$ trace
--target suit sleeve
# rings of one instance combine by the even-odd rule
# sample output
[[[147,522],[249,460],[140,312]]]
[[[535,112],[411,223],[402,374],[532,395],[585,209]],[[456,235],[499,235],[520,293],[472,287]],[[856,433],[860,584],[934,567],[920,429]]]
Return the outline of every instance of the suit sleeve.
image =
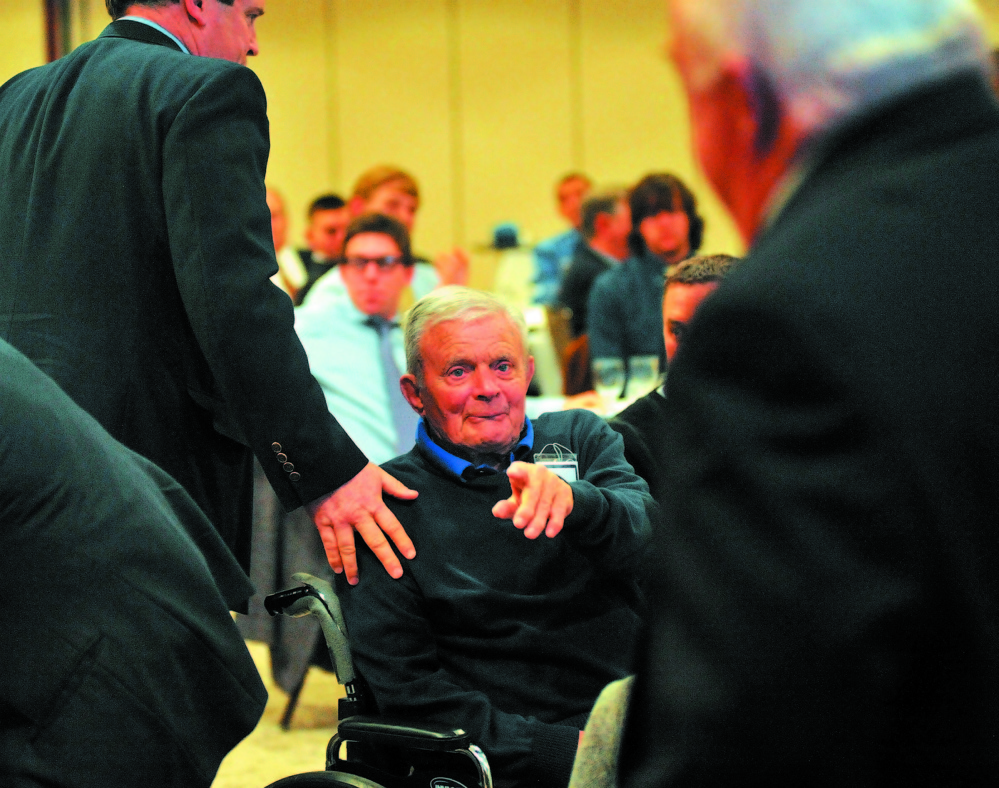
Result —
[[[192,363],[189,393],[212,411],[218,430],[251,446],[285,508],[291,509],[336,489],[355,475],[367,461],[328,411],[321,389],[311,375],[305,353],[294,332],[290,299],[268,280],[277,271],[264,192],[264,178],[269,148],[265,98],[260,82],[250,69],[233,66],[208,77],[174,118],[165,139],[163,157],[163,189],[171,256],[189,322],[210,369],[207,374]],[[277,461],[276,445],[287,460]]]
[[[851,773],[882,742],[883,710],[900,703],[907,650],[898,644],[919,641],[913,614],[924,557],[919,547],[920,513],[913,510],[904,461],[892,458],[888,440],[849,382],[847,350],[836,350],[834,323],[821,322],[821,332],[787,323],[781,311],[746,307],[720,296],[706,301],[670,370],[665,474],[670,480],[663,528],[656,533],[652,559],[658,569],[649,592],[650,625],[626,727],[621,784],[627,788],[737,784],[804,785],[822,773],[825,784],[869,784],[881,779]]]

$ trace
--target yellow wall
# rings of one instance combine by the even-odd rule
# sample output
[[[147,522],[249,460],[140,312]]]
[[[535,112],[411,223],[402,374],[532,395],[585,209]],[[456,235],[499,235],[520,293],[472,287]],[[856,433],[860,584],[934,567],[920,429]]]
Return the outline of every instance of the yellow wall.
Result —
[[[561,174],[574,168],[590,173],[599,184],[628,184],[654,169],[673,171],[693,186],[708,222],[704,250],[740,252],[743,244],[690,157],[687,111],[676,76],[660,52],[666,24],[663,0],[266,0],[266,14],[258,23],[261,55],[250,62],[267,89],[272,142],[268,179],[285,193],[292,221],[291,239],[301,241],[306,204],[322,191],[348,192],[358,174],[375,163],[395,163],[415,173],[424,195],[415,238],[416,249],[431,255],[456,243],[474,250],[489,242],[492,226],[502,221],[516,221],[527,240],[538,240],[562,228],[552,197],[552,185]],[[0,81],[44,60],[42,3],[0,0]],[[78,42],[95,37],[108,21],[102,0],[74,0],[73,35]],[[980,0],[992,42],[999,41],[999,0]],[[492,255],[476,253],[472,284],[491,285]]]
[[[21,71],[44,62],[46,56],[45,29],[42,1],[27,3],[16,0],[0,0],[0,84]]]
[[[999,0],[976,0],[976,4],[982,13],[984,19],[988,37],[994,48],[999,46]]]
[[[708,228],[705,250],[737,251],[742,248],[732,224],[698,174],[689,152],[686,110],[675,75],[660,54],[665,20],[663,0],[419,0],[367,0],[268,0],[266,17],[259,23],[261,54],[251,64],[263,81],[269,97],[273,148],[268,179],[284,191],[293,216],[292,238],[300,238],[304,208],[312,197],[326,189],[347,193],[360,172],[377,163],[395,163],[411,171],[420,181],[423,198],[415,240],[417,248],[430,255],[455,243],[474,250],[490,240],[492,227],[503,221],[517,222],[527,240],[537,240],[563,228],[552,198],[553,183],[567,170],[586,170],[598,183],[628,184],[654,169],[675,171],[692,185],[704,204]],[[476,255],[472,282],[485,287],[491,283],[491,256]]]

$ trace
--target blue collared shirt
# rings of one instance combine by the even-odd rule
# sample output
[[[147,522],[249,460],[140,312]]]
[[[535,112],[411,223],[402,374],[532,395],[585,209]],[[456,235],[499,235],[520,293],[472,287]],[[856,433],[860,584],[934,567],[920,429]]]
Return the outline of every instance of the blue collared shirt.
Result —
[[[157,23],[144,17],[134,16],[124,16],[119,18],[121,20],[136,21],[150,26],[164,34],[174,41],[184,53],[191,54],[189,50],[178,37]]]
[[[385,369],[381,361],[379,333],[367,325],[368,316],[357,309],[341,284],[331,278],[336,271],[331,271],[316,282],[304,304],[295,310],[295,328],[308,357],[311,372],[322,388],[330,411],[355,443],[373,463],[380,464],[396,456],[399,438],[392,414]],[[400,371],[406,369],[404,344],[401,327],[390,331],[392,354]],[[415,440],[415,428],[405,438],[411,448]],[[398,387],[398,380],[390,382]]]
[[[534,279],[535,289],[532,301],[537,304],[552,304],[556,302],[564,273],[570,264],[577,245],[582,241],[582,235],[575,229],[571,229],[556,236],[539,242],[534,249]]]
[[[486,465],[474,466],[469,462],[456,456],[445,450],[434,441],[427,431],[423,417],[418,421],[416,441],[439,466],[463,481],[481,474],[505,472]],[[525,430],[523,436],[510,454],[510,462],[521,460],[533,449],[534,431],[530,419],[525,416]]]

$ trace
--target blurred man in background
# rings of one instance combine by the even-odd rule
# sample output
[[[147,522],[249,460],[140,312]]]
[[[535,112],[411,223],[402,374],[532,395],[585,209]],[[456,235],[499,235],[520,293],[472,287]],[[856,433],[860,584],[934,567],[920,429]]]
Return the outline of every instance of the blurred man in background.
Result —
[[[628,239],[632,229],[631,216],[626,193],[620,189],[592,194],[584,200],[581,212],[582,218],[580,229],[582,240],[577,244],[559,290],[558,302],[571,310],[571,328],[574,336],[585,334],[587,330],[587,303],[590,290],[597,276],[621,263],[629,256]]]
[[[420,206],[420,192],[415,178],[406,171],[391,165],[380,165],[363,172],[356,182],[349,203],[352,217],[368,213],[380,213],[393,217],[402,223],[412,238],[417,214]],[[467,251],[455,246],[452,250],[440,253],[432,262],[417,256],[412,286],[414,298],[420,298],[438,286],[452,284],[467,285],[470,260]]]
[[[271,227],[276,259],[279,271],[271,277],[271,281],[283,290],[295,301],[298,292],[306,282],[308,277],[306,266],[296,250],[287,244],[288,226],[288,218],[283,197],[279,191],[269,185],[266,190],[266,199],[268,208],[271,214]]]
[[[592,359],[621,359],[627,367],[629,357],[654,356],[659,359],[659,369],[666,369],[665,349],[662,343],[662,318],[661,303],[665,276],[673,266],[697,252],[701,244],[704,226],[693,193],[678,177],[667,173],[652,173],[641,179],[632,189],[629,196],[632,229],[631,240],[632,256],[621,266],[608,270],[597,278],[589,292],[587,311],[587,331]]]
[[[572,257],[582,238],[580,228],[582,220],[581,206],[592,185],[590,179],[581,173],[571,172],[562,177],[556,187],[557,212],[571,225],[566,231],[538,243],[534,251],[535,270],[533,279],[535,286],[534,302],[543,305],[553,304],[557,299],[563,275],[571,262]]]

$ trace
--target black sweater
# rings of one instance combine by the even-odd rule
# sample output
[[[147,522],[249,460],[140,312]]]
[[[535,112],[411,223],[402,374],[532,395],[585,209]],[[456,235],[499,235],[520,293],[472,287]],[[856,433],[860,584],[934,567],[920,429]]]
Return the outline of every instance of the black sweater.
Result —
[[[417,558],[405,564],[402,579],[392,581],[367,547],[359,547],[360,584],[351,588],[338,575],[338,584],[358,669],[370,685],[381,713],[435,720],[464,728],[488,756],[497,786],[534,784],[567,785],[580,731],[601,688],[632,671],[632,652],[640,621],[640,596],[633,569],[648,538],[650,498],[647,487],[624,460],[621,439],[599,418],[584,410],[543,415],[534,424],[535,440],[528,462],[549,443],[559,443],[578,455],[580,481],[572,482],[574,507],[558,537],[529,540],[508,520],[494,518],[490,508],[512,492],[505,472],[462,481],[438,465],[418,447],[383,467],[421,495],[413,502],[389,501],[417,548]]]

